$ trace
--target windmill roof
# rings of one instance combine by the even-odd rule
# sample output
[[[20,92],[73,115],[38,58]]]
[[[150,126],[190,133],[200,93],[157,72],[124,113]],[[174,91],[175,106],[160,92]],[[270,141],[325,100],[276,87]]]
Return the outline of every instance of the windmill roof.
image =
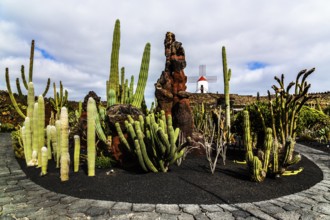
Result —
[[[207,79],[203,76],[202,76],[198,79],[198,83],[200,81],[207,81]]]

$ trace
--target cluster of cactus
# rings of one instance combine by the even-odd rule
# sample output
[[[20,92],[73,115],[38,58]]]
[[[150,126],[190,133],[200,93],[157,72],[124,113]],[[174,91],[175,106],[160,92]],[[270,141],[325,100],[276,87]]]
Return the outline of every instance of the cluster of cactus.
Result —
[[[180,130],[179,128],[174,129],[172,123],[172,119],[171,115],[165,116],[165,112],[161,111],[160,117],[156,118],[153,112],[144,118],[140,114],[139,120],[135,120],[128,116],[128,120],[125,121],[125,127],[128,137],[126,138],[119,123],[116,123],[116,128],[121,142],[127,151],[135,155],[142,169],[146,172],[167,172],[170,165],[176,162],[184,154],[186,143],[182,144],[181,146],[177,146],[177,140],[179,136]]]
[[[24,119],[27,117],[31,118],[32,114],[33,110],[33,107],[35,100],[33,81],[33,71],[34,51],[35,43],[33,39],[31,45],[30,58],[29,69],[29,73],[28,82],[26,79],[25,73],[23,64],[21,67],[21,76],[23,83],[24,87],[27,91],[28,92],[27,105],[28,105],[27,114],[24,114],[21,109],[20,109],[14,96],[11,88],[9,76],[9,70],[10,69],[6,68],[5,78],[6,76],[6,83],[9,96],[14,107],[18,114]],[[24,96],[23,95],[22,90],[20,84],[19,78],[17,78],[16,81],[17,90],[20,97]],[[50,78],[48,78],[46,87],[42,95],[44,97],[47,93],[49,89],[50,83]]]
[[[142,58],[139,76],[137,86],[135,93],[134,92],[134,76],[131,76],[131,80],[130,84],[126,78],[125,80],[125,70],[123,66],[121,69],[121,79],[119,83],[119,60],[120,38],[120,21],[116,20],[113,36],[111,59],[110,72],[109,79],[106,83],[106,89],[107,105],[110,106],[116,104],[131,104],[136,107],[141,108],[141,104],[144,97],[144,93],[148,77],[149,66],[150,60],[150,43],[147,43],[145,46]]]
[[[60,91],[58,92],[57,93],[55,81],[53,84],[54,96],[54,98],[50,98],[50,102],[53,108],[57,114],[56,113],[56,118],[59,119],[60,117],[60,111],[62,108],[63,107],[67,105],[68,99],[68,92],[67,90],[63,91],[63,85],[61,81],[60,82]]]
[[[265,179],[267,174],[271,176],[276,176],[285,175],[287,167],[294,164],[298,163],[301,159],[301,154],[296,154],[292,157],[295,142],[290,138],[288,138],[284,146],[281,148],[275,137],[274,139],[272,128],[266,128],[266,133],[263,148],[259,149],[256,156],[254,155],[252,147],[252,141],[250,131],[250,126],[249,113],[246,109],[243,113],[244,115],[244,144],[246,151],[246,160],[250,176],[253,181],[257,182],[261,182]]]
[[[227,61],[226,50],[224,46],[222,48],[222,54],[223,72],[224,86],[225,104],[225,129],[227,132],[227,140],[229,143],[230,139],[230,130],[231,126],[230,119],[230,98],[229,87],[229,83],[231,76],[231,69],[228,69],[227,65]]]

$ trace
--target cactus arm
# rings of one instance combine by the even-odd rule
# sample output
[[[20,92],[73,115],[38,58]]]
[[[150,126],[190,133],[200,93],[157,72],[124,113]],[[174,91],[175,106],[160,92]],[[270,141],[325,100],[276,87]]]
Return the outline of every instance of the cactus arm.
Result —
[[[23,96],[23,95],[20,84],[19,78],[16,78],[16,84],[18,95],[21,99]]]
[[[265,158],[263,164],[263,169],[266,173],[267,172],[270,158],[271,149],[273,145],[273,141],[272,130],[271,128],[267,128],[266,131],[265,144],[264,142],[265,152]]]
[[[28,84],[26,80],[25,74],[25,70],[24,65],[21,65],[21,76],[23,84],[26,90],[28,90]]]
[[[140,128],[139,122],[135,122],[135,126],[136,132],[139,142],[141,148],[141,152],[143,157],[143,159],[148,169],[152,171],[153,172],[158,172],[157,168],[155,167],[149,158],[143,138],[143,134]]]
[[[229,87],[229,83],[231,76],[231,69],[228,69],[227,64],[226,50],[224,46],[222,48],[222,54],[223,72],[224,85],[225,103],[225,121],[226,125],[225,128],[228,132],[227,139],[229,139],[230,133],[230,129],[231,125],[230,120],[230,98]]]
[[[87,110],[87,152],[88,172],[88,176],[95,176],[95,163],[96,155],[95,136],[95,111],[96,109],[94,108],[95,104],[95,100],[91,97],[88,99]]]
[[[140,144],[138,139],[136,139],[134,140],[135,150],[136,154],[138,158],[138,161],[142,169],[146,172],[148,172],[148,170],[144,161],[143,155],[142,154]]]
[[[11,101],[15,109],[19,115],[23,118],[25,118],[26,117],[24,113],[22,112],[17,103],[15,98],[14,97],[14,96],[11,89],[9,77],[9,71],[7,67],[6,70],[6,74],[5,72],[6,80],[7,90]]]
[[[30,55],[29,70],[29,82],[32,82],[33,80],[33,70],[34,54],[35,42],[33,39],[31,43]]]
[[[126,150],[129,152],[131,152],[131,149],[129,144],[123,133],[119,123],[117,123],[119,122],[115,123],[116,129],[120,140],[123,144],[124,145]]]
[[[137,87],[136,91],[134,95],[134,99],[132,103],[132,105],[138,108],[141,108],[141,104],[144,96],[144,93],[148,77],[149,66],[150,60],[150,43],[147,43],[145,47],[142,59]]]
[[[80,156],[80,139],[79,135],[75,135],[74,138],[74,172],[78,172],[79,171],[79,167],[80,161],[79,162]]]
[[[44,91],[42,95],[44,98],[48,92],[48,91],[50,87],[50,78],[48,78],[46,86]]]

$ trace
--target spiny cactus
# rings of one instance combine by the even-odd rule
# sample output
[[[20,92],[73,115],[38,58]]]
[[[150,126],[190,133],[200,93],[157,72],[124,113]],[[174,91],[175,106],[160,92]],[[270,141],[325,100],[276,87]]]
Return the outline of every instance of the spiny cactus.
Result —
[[[144,93],[148,77],[149,66],[150,60],[150,43],[147,43],[145,47],[142,59],[137,87],[136,91],[134,95],[132,105],[138,108],[141,108],[141,104],[144,97]]]
[[[45,143],[45,136],[44,132],[45,126],[45,110],[44,99],[42,95],[39,95],[38,98],[38,116],[37,127],[35,128],[36,127],[32,128],[35,130],[38,129],[38,161],[41,161],[41,150]],[[39,168],[41,164],[42,163],[38,163]]]
[[[43,176],[47,174],[48,158],[48,151],[47,147],[43,146],[41,149],[41,176]]]
[[[226,129],[228,132],[228,138],[229,140],[231,124],[230,121],[230,98],[229,87],[229,83],[231,76],[231,69],[228,69],[227,64],[226,50],[224,46],[222,48],[222,54],[223,72],[224,86],[225,104],[225,119]]]
[[[66,107],[62,107],[61,111],[60,120],[61,126],[60,130],[61,134],[61,138],[60,145],[61,143],[60,164],[60,177],[62,182],[64,181],[68,181],[69,179],[69,171],[70,157],[68,148],[69,146],[69,129],[68,116],[68,112]]]
[[[62,107],[66,106],[68,101],[68,91],[66,90],[64,91],[62,82],[60,80],[60,89],[58,93],[56,87],[55,81],[53,84],[54,98],[50,98],[50,103],[52,104],[53,108],[56,112],[57,119],[59,119],[60,115],[60,111]]]
[[[80,139],[79,135],[74,135],[74,172],[78,172],[79,171],[80,157]]]
[[[95,176],[95,161],[96,155],[95,136],[95,116],[97,113],[95,107],[95,101],[91,96],[88,100],[87,109],[87,152],[88,172],[88,176]]]
[[[185,149],[186,143],[181,146],[177,146],[177,141],[179,134],[179,129],[174,129],[172,125],[172,119],[170,115],[164,120],[160,118],[156,120],[155,115],[152,113],[145,117],[139,115],[139,120],[134,121],[131,117],[125,121],[125,125],[128,137],[126,138],[121,128],[119,123],[116,123],[116,128],[121,142],[127,151],[135,155],[142,169],[146,172],[167,172],[169,165],[174,163],[178,159],[183,156]],[[164,111],[161,115],[165,115]]]
[[[32,136],[31,125],[31,121],[29,117],[26,117],[25,120],[24,125],[25,133],[24,150],[25,160],[26,158],[26,164],[28,165],[32,158]]]
[[[125,71],[124,67],[121,68],[121,72],[120,83],[119,80],[119,60],[120,38],[120,21],[116,20],[115,26],[113,34],[112,50],[111,55],[110,74],[109,79],[106,83],[106,89],[107,105],[108,107],[114,104],[131,104],[141,109],[141,104],[144,97],[144,93],[147,81],[150,59],[150,43],[147,43],[145,46],[141,64],[138,82],[135,94],[133,90],[134,84],[134,78],[132,75],[130,85],[125,78]]]
[[[118,84],[119,86],[119,59],[120,39],[120,21],[121,20],[117,19],[115,25],[113,35],[112,47],[111,58],[110,73],[109,77],[109,81],[107,81],[107,100],[109,99],[108,94],[109,96],[109,91],[111,90],[115,91],[116,94],[118,94],[117,87]],[[117,100],[114,101],[117,102]]]

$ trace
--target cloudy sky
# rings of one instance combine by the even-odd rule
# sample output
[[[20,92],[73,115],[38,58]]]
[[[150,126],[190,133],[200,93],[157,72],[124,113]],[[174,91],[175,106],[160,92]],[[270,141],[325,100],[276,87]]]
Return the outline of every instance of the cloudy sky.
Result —
[[[164,68],[165,59],[163,46],[164,36],[167,31],[174,32],[178,41],[182,42],[186,53],[187,66],[185,72],[187,76],[198,76],[200,64],[206,65],[206,75],[217,76],[217,82],[210,84],[210,92],[223,93],[221,47],[225,45],[227,52],[228,64],[232,71],[232,75],[230,89],[231,93],[256,95],[258,91],[264,96],[274,83],[273,77],[284,73],[288,82],[294,80],[297,73],[301,70],[316,67],[316,72],[309,77],[309,81],[312,85],[311,92],[329,91],[330,73],[330,1],[326,0],[271,0],[267,1],[261,0],[179,0],[100,0],[96,1],[88,0],[49,1],[35,0],[0,0],[0,90],[5,90],[5,68],[9,67],[12,88],[16,91],[14,82],[15,78],[20,76],[20,65],[24,65],[28,68],[31,39],[36,41],[34,80],[37,95],[42,93],[48,77],[57,84],[61,80],[69,93],[69,98],[73,100],[81,100],[91,89],[105,100],[105,83],[109,76],[112,37],[115,20],[120,19],[121,27],[120,67],[125,66],[127,79],[130,75],[138,76],[144,46],[147,42],[151,42],[151,57],[146,97],[149,103],[154,100],[154,84]],[[193,92],[197,89],[195,83],[188,83],[188,91]],[[53,96],[51,89],[47,96]]]

